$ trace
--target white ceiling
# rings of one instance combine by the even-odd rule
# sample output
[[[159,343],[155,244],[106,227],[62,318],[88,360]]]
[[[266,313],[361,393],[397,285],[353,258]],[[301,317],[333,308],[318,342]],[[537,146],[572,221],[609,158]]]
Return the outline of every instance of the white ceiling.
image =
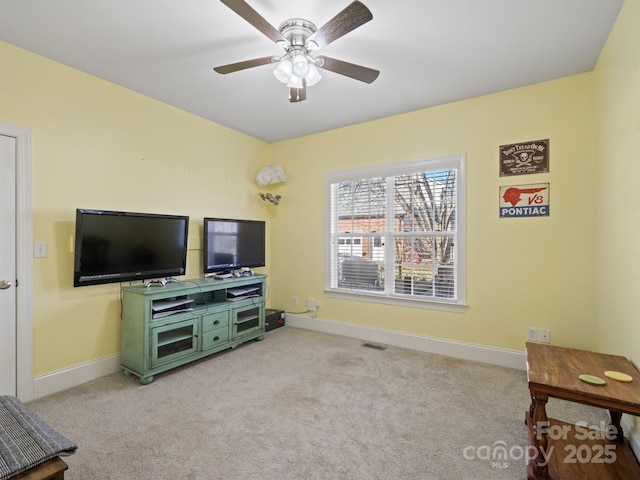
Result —
[[[372,11],[374,19],[324,48],[318,53],[380,70],[380,77],[369,85],[322,69],[323,80],[308,89],[306,102],[289,103],[288,89],[272,75],[272,64],[224,75],[213,72],[215,66],[282,53],[283,50],[218,0],[0,0],[0,39],[7,42],[175,106],[267,142],[288,139],[592,70],[624,0],[361,0]],[[246,0],[249,4],[276,28],[288,18],[302,17],[321,27],[352,0]]]

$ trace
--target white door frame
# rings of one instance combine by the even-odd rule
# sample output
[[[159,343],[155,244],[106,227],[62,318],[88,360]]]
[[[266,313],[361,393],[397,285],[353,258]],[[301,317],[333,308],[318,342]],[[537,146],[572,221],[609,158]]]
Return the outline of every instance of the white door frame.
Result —
[[[32,263],[32,215],[31,192],[31,129],[0,123],[0,134],[15,138],[17,151],[16,182],[16,270],[17,277],[16,294],[17,301],[16,310],[17,373],[17,397],[23,401],[33,400],[34,391],[33,358],[32,280],[33,274]]]

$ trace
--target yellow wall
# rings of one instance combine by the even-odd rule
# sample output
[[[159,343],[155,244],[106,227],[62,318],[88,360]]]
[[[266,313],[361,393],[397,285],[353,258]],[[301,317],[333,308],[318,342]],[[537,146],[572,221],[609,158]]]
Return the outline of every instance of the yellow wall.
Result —
[[[273,304],[292,309],[291,298],[295,295],[305,306],[307,297],[321,298],[320,317],[479,344],[523,350],[527,326],[550,328],[552,343],[580,347],[590,346],[594,329],[595,263],[594,254],[594,112],[592,74],[584,74],[559,80],[472,99],[280,143],[274,145],[274,157],[284,166],[289,181],[281,189],[283,197],[278,215],[273,221],[272,280],[279,288],[273,292]],[[384,164],[465,151],[467,158],[467,274],[468,310],[461,314],[414,308],[404,308],[330,298],[324,295],[325,173],[374,164]],[[498,185],[537,183],[550,182],[550,216],[545,218],[498,219]],[[513,177],[498,177],[499,145],[550,138],[550,173]]]
[[[638,210],[640,203],[640,46],[640,1],[626,1],[595,69],[598,104],[597,114],[598,130],[597,187],[598,207],[597,226],[597,255],[598,261],[597,278],[598,348],[603,351],[626,355],[640,365],[640,214]]]
[[[69,240],[73,236],[76,207],[190,215],[190,227],[187,278],[201,276],[202,219],[205,215],[265,219],[269,214],[258,197],[254,177],[268,154],[267,144],[115,85],[0,42],[0,122],[30,128],[32,132],[32,173],[33,239],[48,242],[48,258],[34,258],[33,287],[34,375],[42,374],[118,353],[120,349],[120,315],[119,284],[76,288],[72,287],[73,263]]]
[[[640,22],[640,1],[626,1],[594,71],[598,102],[597,109],[597,131],[598,135],[596,190],[598,202],[596,255],[598,259],[597,270],[597,347],[600,351],[627,356],[640,367],[640,213],[638,209],[640,201],[640,32],[637,27]],[[636,416],[634,426],[636,432],[640,432],[640,422]]]

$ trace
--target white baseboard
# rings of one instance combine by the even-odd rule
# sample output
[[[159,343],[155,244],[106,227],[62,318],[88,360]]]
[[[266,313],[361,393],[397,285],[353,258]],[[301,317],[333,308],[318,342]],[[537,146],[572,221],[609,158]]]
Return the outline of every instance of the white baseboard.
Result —
[[[623,416],[621,423],[623,430],[627,436],[632,450],[634,452],[636,459],[640,459],[640,433],[639,433],[632,429],[632,425],[626,416]]]
[[[526,368],[526,361],[524,352],[449,340],[435,337],[430,337],[391,330],[340,322],[319,318],[311,318],[305,315],[292,314],[286,313],[286,324],[290,326],[356,338],[370,342],[406,348],[486,363],[523,370]]]
[[[68,368],[48,373],[34,378],[34,399],[40,398],[84,383],[121,370],[120,361],[120,353],[112,356],[106,357]]]

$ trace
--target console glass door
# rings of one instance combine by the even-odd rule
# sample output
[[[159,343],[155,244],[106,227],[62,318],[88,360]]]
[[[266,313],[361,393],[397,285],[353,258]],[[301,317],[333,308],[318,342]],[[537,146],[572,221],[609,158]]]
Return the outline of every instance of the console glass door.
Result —
[[[197,318],[193,318],[188,320],[152,328],[152,366],[169,362],[175,359],[189,355],[197,351]]]

